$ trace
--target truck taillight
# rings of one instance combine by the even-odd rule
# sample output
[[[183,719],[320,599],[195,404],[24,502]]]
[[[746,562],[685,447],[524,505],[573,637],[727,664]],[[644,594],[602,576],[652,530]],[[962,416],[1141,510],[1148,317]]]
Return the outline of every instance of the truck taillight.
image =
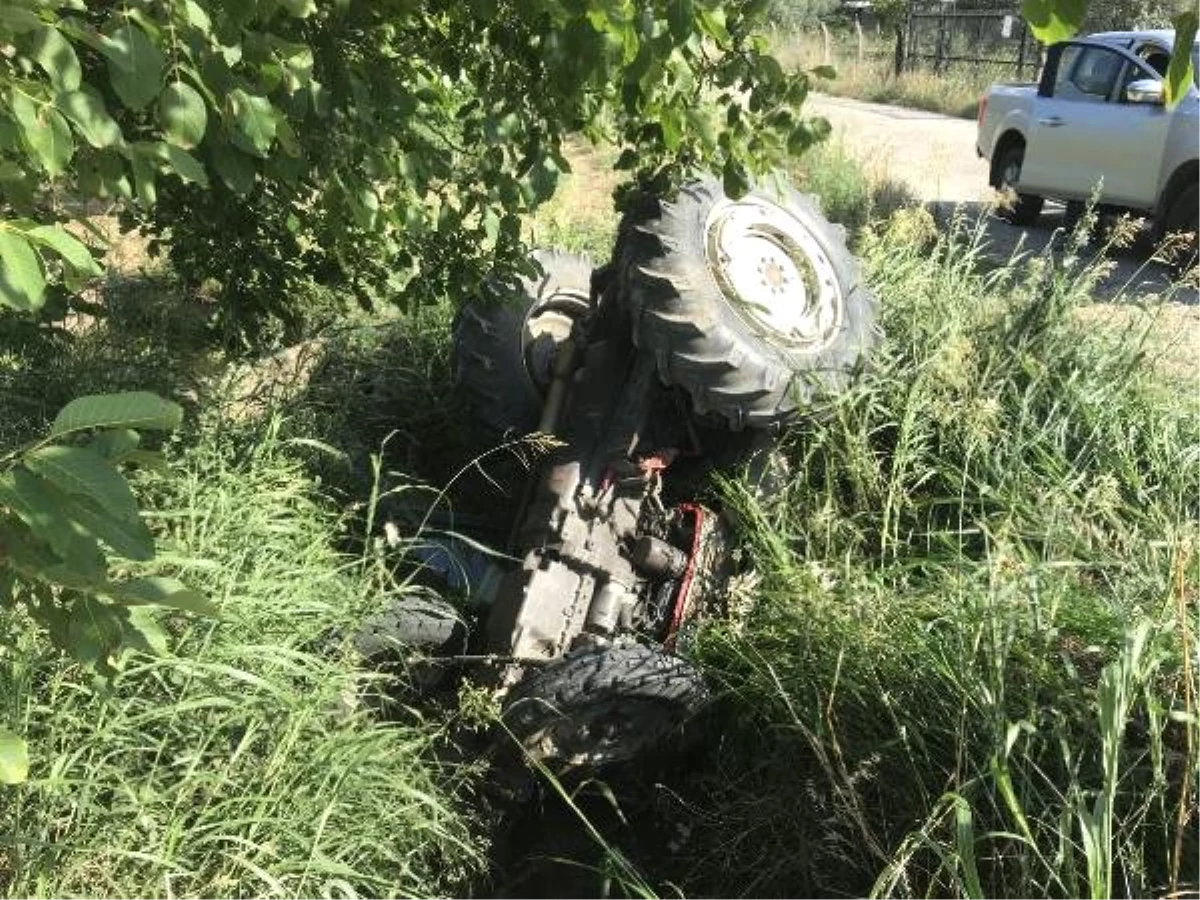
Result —
[[[977,121],[977,126],[981,126],[984,118],[988,101],[986,93],[979,98],[978,104]]]

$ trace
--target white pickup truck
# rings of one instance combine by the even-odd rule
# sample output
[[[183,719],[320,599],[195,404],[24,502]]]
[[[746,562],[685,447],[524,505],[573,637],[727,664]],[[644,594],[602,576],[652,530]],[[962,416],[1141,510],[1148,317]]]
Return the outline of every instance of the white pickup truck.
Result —
[[[1032,224],[1039,216],[1045,198],[1052,198],[1075,206],[1098,193],[1101,212],[1128,210],[1151,217],[1160,236],[1171,231],[1196,232],[1199,202],[1197,194],[1200,97],[1194,84],[1179,104],[1168,110],[1163,103],[1163,77],[1174,42],[1174,31],[1107,32],[1050,46],[1038,85],[995,84],[979,103],[977,152],[990,161],[990,184],[1016,192],[1016,200],[1001,213],[1015,224]],[[1196,44],[1192,46],[1193,68],[1200,73]]]

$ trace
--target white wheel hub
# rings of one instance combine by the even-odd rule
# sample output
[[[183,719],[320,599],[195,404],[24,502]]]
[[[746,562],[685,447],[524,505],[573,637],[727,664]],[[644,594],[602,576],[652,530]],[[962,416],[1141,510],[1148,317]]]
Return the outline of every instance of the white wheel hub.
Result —
[[[776,343],[817,353],[832,342],[844,323],[845,301],[831,260],[813,233],[798,218],[777,205],[761,198],[748,198],[738,201],[723,200],[710,211],[706,223],[705,258],[711,273],[733,308],[753,328]]]
[[[587,295],[577,291],[564,289],[554,293],[549,299],[537,303],[525,322],[522,331],[522,354],[529,378],[540,389],[544,389],[550,380],[558,349],[565,340],[570,337],[575,321],[589,310],[589,299]]]

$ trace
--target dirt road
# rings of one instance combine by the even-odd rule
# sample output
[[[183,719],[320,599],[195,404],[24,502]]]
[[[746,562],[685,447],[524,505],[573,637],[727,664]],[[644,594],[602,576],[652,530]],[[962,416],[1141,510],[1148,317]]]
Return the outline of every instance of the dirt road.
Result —
[[[975,155],[975,122],[934,113],[817,94],[806,102],[804,112],[828,118],[834,129],[832,140],[840,140],[860,161],[869,175],[882,181],[890,180],[904,185],[913,196],[927,202],[952,203],[977,203],[986,201],[993,193],[987,184],[988,164]]]
[[[1038,226],[1028,228],[1013,227],[988,213],[988,204],[995,194],[987,185],[988,164],[975,153],[976,122],[934,113],[817,94],[806,102],[805,113],[826,117],[833,127],[833,140],[841,142],[874,180],[896,182],[926,204],[939,217],[948,215],[957,207],[986,217],[990,255],[1007,259],[1022,239],[1029,250],[1042,252],[1062,223],[1062,208],[1049,202]],[[1140,246],[1111,253],[1116,268],[1099,286],[1099,299],[1133,299],[1149,295],[1164,296],[1196,308],[1198,300],[1196,289],[1172,290],[1167,268],[1152,260],[1149,247]]]

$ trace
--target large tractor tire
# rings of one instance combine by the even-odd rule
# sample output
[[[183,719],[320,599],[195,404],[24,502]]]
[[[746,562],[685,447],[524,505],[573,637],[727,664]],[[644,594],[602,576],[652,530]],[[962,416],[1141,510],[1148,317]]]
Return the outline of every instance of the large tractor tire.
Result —
[[[733,430],[775,427],[799,417],[822,398],[843,392],[877,343],[877,300],[861,279],[858,263],[846,247],[842,231],[823,218],[814,201],[789,189],[780,197],[757,190],[736,201],[727,198],[715,180],[686,184],[673,201],[653,201],[623,221],[616,256],[622,292],[630,308],[636,344],[654,355],[662,382],[685,390],[697,415],[718,420]]]
[[[492,284],[485,299],[463,306],[453,326],[452,365],[455,387],[473,424],[487,441],[528,434],[537,427],[556,350],[570,334],[574,320],[588,311],[592,265],[586,257],[559,250],[537,250],[531,255],[543,274],[521,279],[514,290]]]
[[[592,770],[609,764],[627,761],[667,739],[709,702],[710,694],[699,673],[683,659],[641,644],[629,643],[584,648],[572,652],[518,683],[506,698],[502,721],[530,755],[556,772]]]

